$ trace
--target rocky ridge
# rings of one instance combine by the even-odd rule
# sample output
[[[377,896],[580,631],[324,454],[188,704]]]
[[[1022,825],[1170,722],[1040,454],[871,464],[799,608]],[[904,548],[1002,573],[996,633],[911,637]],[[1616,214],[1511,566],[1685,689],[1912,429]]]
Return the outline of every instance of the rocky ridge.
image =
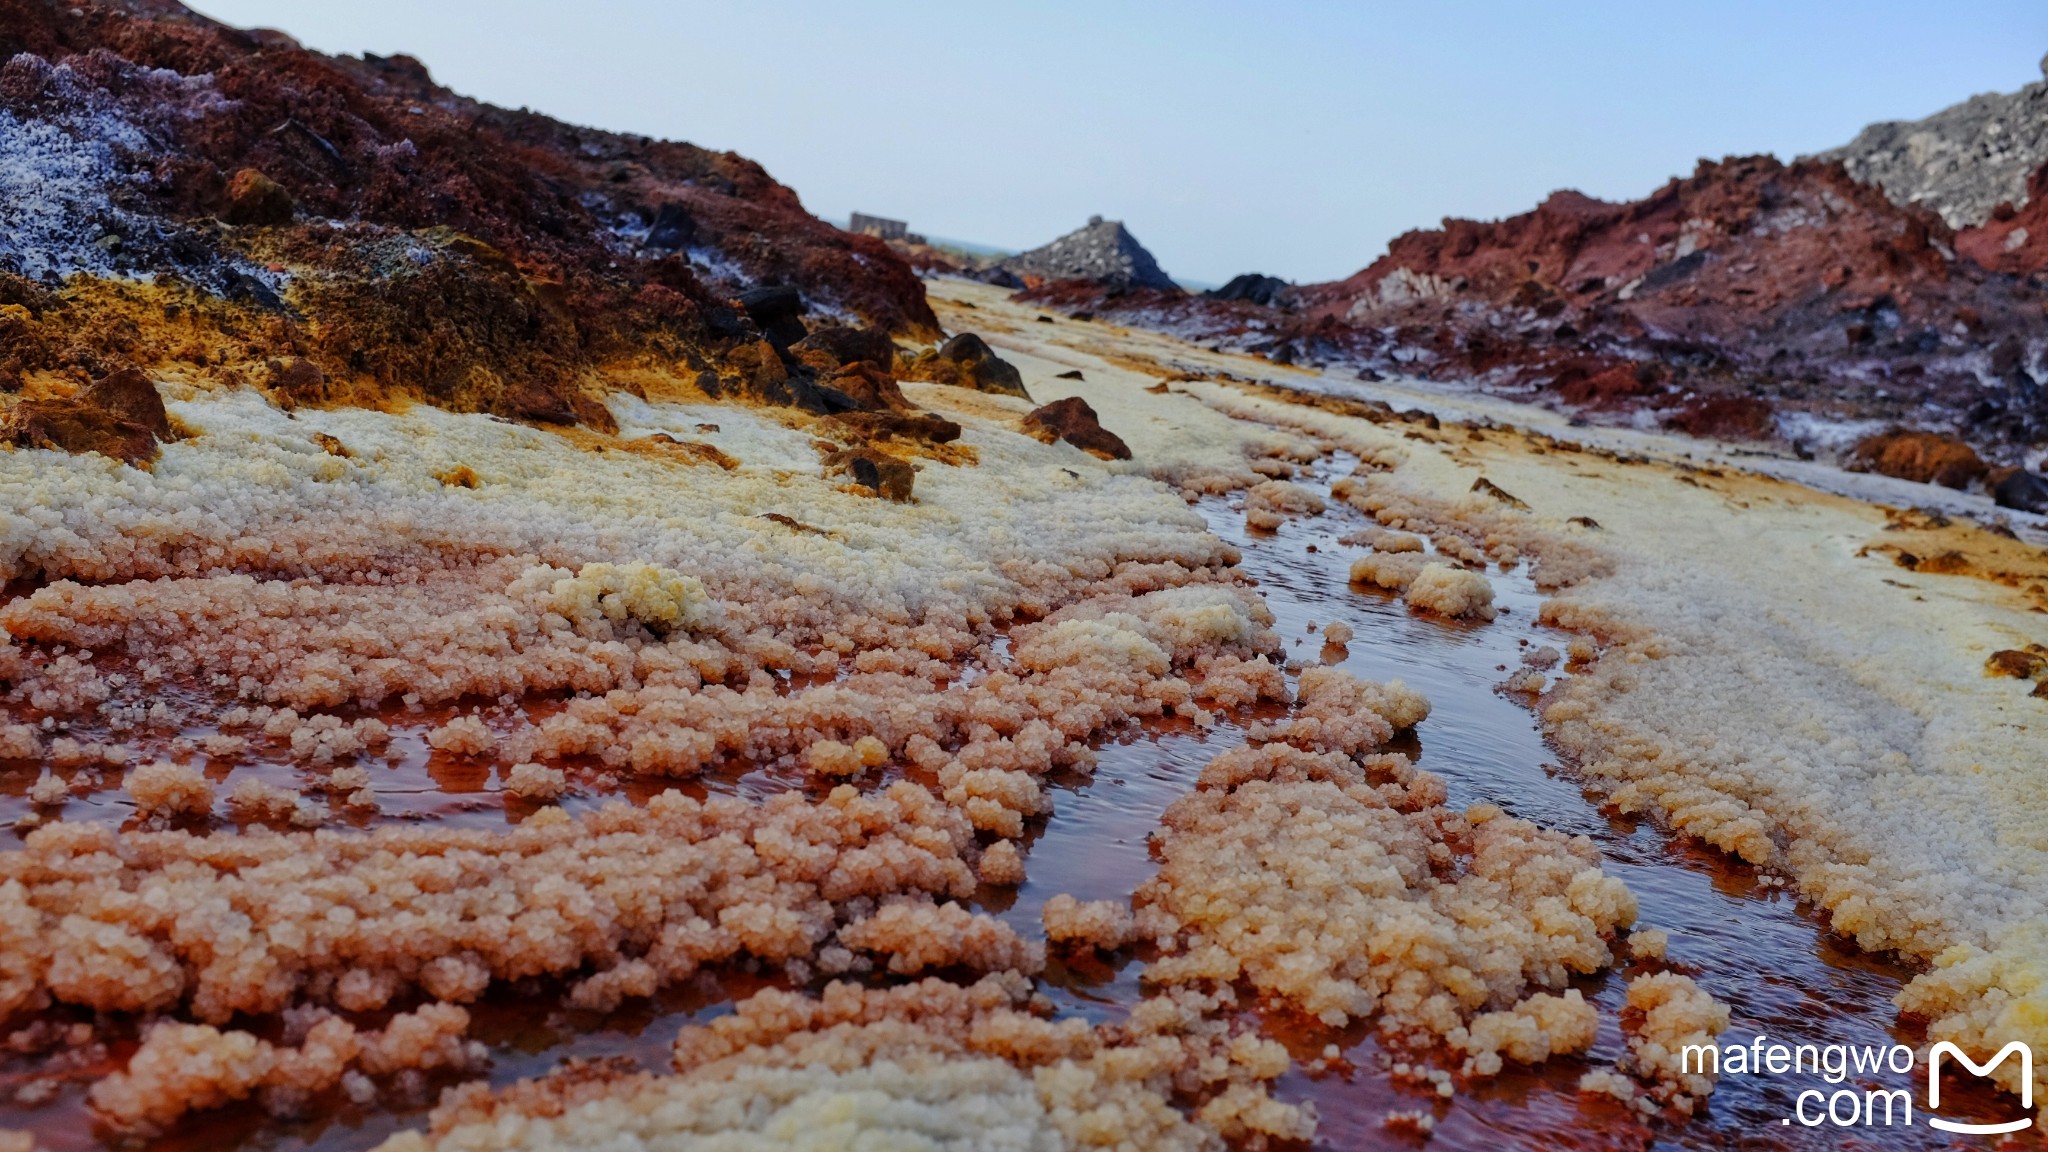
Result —
[[[1151,254],[1120,222],[1093,216],[1085,226],[1040,247],[1003,260],[997,267],[1029,283],[1081,280],[1116,288],[1144,288],[1172,292],[1180,289],[1159,266]]]
[[[262,387],[280,404],[379,404],[399,398],[526,421],[611,427],[602,396],[623,378],[823,412],[895,406],[890,336],[929,341],[940,334],[915,274],[879,240],[849,234],[816,218],[754,161],[684,143],[592,130],[471,100],[445,89],[412,57],[332,57],[306,50],[281,32],[236,30],[167,0],[132,0],[76,6],[44,0],[0,0],[0,390],[21,397],[0,419],[14,443],[83,441],[77,430],[99,428],[126,459],[139,455],[127,424],[57,408],[15,411],[24,403],[91,405],[92,385],[128,368],[204,386]],[[851,361],[837,355],[860,341],[804,339],[825,329],[875,332],[881,341]]]
[[[1881,187],[1899,204],[1921,204],[1937,212],[1952,227],[1959,229],[1986,224],[2004,205],[2007,211],[2036,197],[2028,182],[2048,159],[2048,56],[2042,59],[2043,80],[2025,86],[2015,93],[1983,93],[1920,120],[1880,122],[1866,127],[1847,145],[1816,155],[1821,161],[1840,161],[1855,179]]]
[[[1573,411],[1590,420],[1656,423],[1703,437],[1768,441],[1846,462],[1859,438],[1899,425],[1955,436],[1990,465],[1980,482],[1996,488],[2015,467],[2037,468],[2048,431],[2048,288],[2041,277],[2046,200],[1959,233],[1925,206],[1897,204],[1835,162],[1778,160],[1761,155],[1709,162],[1638,201],[1612,204],[1564,190],[1527,213],[1497,221],[1452,220],[1395,238],[1385,256],[1346,280],[1300,287],[1261,303],[1255,290],[1198,296],[1070,281],[1041,285],[1028,294],[1038,304],[1161,328],[1220,347],[1262,354],[1276,362],[1339,367],[1364,379],[1402,375],[1455,383]]]

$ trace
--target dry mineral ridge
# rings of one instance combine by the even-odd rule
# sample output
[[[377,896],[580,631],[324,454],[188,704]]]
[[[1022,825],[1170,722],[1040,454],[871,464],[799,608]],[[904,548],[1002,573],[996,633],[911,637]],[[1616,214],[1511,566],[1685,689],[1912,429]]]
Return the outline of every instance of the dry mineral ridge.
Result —
[[[1494,581],[1532,580],[1556,646],[1509,681],[1595,806],[1643,819],[1786,882],[1842,936],[1911,965],[1896,1011],[1970,1051],[2048,1040],[2048,559],[2042,549],[2048,84],[1865,136],[1830,158],[1725,160],[1626,206],[1560,192],[1529,216],[1414,233],[1349,281],[1183,293],[1113,220],[1005,263],[835,229],[748,159],[501,110],[448,92],[411,57],[332,58],[159,1],[0,0],[0,800],[13,831],[0,857],[0,1015],[18,1082],[76,1084],[99,1141],[178,1133],[225,1106],[290,1115],[439,1094],[385,1152],[612,1147],[1252,1147],[1313,1138],[1317,1110],[1275,1087],[1298,1061],[1259,1021],[1370,1026],[1442,1098],[1592,1046],[1604,1023],[1583,978],[1625,979],[1621,1054],[1576,1081],[1591,1107],[1682,1130],[1716,1087],[1677,1058],[1730,1021],[1594,845],[1482,804],[1456,807],[1406,739],[1432,712],[1422,692],[1288,654],[1264,596],[1195,505],[1227,508],[1256,538],[1343,513],[1368,525],[1314,555],[1331,580],[1457,630],[1502,627]],[[1168,724],[1215,735],[1213,757],[1157,821],[1151,873],[1121,900],[1052,895],[1028,932],[990,913],[986,894],[1026,883],[1032,838],[1111,739]],[[714,972],[746,971],[759,989],[679,1030],[668,1066],[588,1059],[495,1087],[471,1014],[494,993],[603,1014]],[[494,779],[503,819],[437,819],[396,786],[405,748]],[[1040,974],[1091,955],[1138,957],[1137,994],[1107,1022],[1056,1011]],[[22,1105],[0,1149],[26,1152],[51,1133]],[[774,787],[698,787],[737,764]],[[1428,1109],[1387,1115],[1387,1128],[1427,1137]]]

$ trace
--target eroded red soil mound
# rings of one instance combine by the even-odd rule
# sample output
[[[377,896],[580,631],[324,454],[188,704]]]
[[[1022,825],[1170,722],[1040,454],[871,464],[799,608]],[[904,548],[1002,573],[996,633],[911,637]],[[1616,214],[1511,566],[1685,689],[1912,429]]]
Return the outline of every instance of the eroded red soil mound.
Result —
[[[789,353],[821,314],[856,318],[879,333],[932,339],[938,329],[915,274],[879,240],[846,233],[807,214],[793,193],[744,156],[580,127],[468,100],[442,87],[411,57],[335,58],[305,50],[280,33],[231,29],[165,0],[90,5],[0,0],[0,131],[12,162],[37,176],[37,193],[0,210],[0,304],[0,374],[13,383],[49,373],[52,395],[129,365],[258,383],[302,403],[374,403],[395,392],[462,410],[605,427],[603,369],[647,366],[716,392],[754,394],[767,370],[734,351],[757,349],[768,332],[742,296],[780,289],[791,303],[771,346],[784,376],[763,399],[822,410],[883,405],[894,383],[861,377],[854,388],[810,385],[841,370]]]

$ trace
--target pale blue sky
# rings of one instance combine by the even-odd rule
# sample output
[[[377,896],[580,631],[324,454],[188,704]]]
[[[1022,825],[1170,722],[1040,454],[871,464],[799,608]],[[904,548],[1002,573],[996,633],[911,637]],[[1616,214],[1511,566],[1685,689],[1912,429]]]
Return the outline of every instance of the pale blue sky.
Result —
[[[842,218],[852,209],[904,218],[922,232],[1018,248],[1039,244],[1099,213],[1124,220],[1175,276],[1213,282],[1250,269],[1304,281],[1342,277],[1372,261],[1394,234],[1452,215],[1495,217],[1522,211],[1559,186],[1607,198],[1637,198],[1704,156],[1769,151],[1785,157],[1842,143],[1869,120],[1919,117],[1977,92],[2013,89],[2036,78],[2048,41],[2048,2],[2020,0],[1908,4],[1767,0],[1704,4],[1492,0],[1379,3],[1070,2],[1013,3],[565,0],[198,0],[203,11],[234,24],[279,27],[322,51],[412,53],[453,89],[508,106],[528,106],[570,121],[729,148],[761,161],[817,214]]]

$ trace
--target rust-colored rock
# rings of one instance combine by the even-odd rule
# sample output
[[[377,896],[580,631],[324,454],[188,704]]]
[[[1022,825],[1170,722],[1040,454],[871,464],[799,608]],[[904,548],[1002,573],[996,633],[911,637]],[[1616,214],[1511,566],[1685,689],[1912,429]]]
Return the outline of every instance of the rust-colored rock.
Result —
[[[1034,410],[1024,418],[1023,425],[1026,432],[1047,443],[1062,440],[1103,459],[1129,460],[1133,454],[1120,438],[1102,427],[1094,410],[1083,398],[1076,396],[1052,402]]]
[[[853,411],[910,410],[913,406],[902,394],[893,375],[869,362],[864,361],[845,365],[826,378],[816,382],[815,390],[824,410],[834,412]]]
[[[2033,173],[2028,182],[2026,204],[2016,208],[2009,204],[2002,205],[1982,225],[1964,230],[1957,235],[1956,247],[1959,254],[1990,270],[2018,276],[2048,270],[2048,163]]]
[[[728,362],[737,373],[737,380],[719,380],[717,385],[723,393],[765,404],[789,406],[795,401],[789,387],[789,374],[774,346],[764,338],[753,343],[736,346],[728,355]]]
[[[911,501],[915,477],[915,465],[870,447],[862,446],[834,452],[825,459],[827,474],[845,474],[856,484],[869,488],[885,499],[904,504]]]
[[[286,361],[272,361],[272,387],[295,404],[317,404],[326,402],[329,398],[327,376],[315,363],[300,357],[294,357]]]
[[[134,366],[124,366],[95,381],[80,394],[79,399],[116,419],[143,427],[160,440],[171,439],[169,417],[160,394],[151,380]]]
[[[1510,507],[1525,511],[1529,509],[1529,504],[1510,493],[1489,479],[1482,476],[1474,481],[1469,490],[1474,493],[1487,496]]]
[[[663,445],[672,451],[673,455],[693,464],[701,463],[715,465],[723,470],[730,471],[737,469],[740,462],[714,445],[705,442],[681,440],[664,433],[657,433],[647,438],[650,442]]]
[[[172,436],[167,412],[153,384],[134,367],[124,367],[93,383],[75,396],[17,402],[0,421],[0,441],[22,448],[44,448],[76,453],[96,452],[130,464],[142,464],[157,457],[159,442]]]
[[[1030,400],[1020,373],[1012,364],[1001,359],[978,334],[963,332],[951,338],[935,351],[921,354],[898,365],[898,375],[903,379],[933,382]]]
[[[1986,663],[1986,672],[1991,675],[2033,680],[2048,672],[2048,651],[2037,644],[2026,649],[2010,649],[1994,652]]]
[[[1988,466],[1968,444],[1953,436],[1923,431],[1895,430],[1865,438],[1851,451],[1851,468],[1923,483],[1936,483],[1960,490],[1985,475]]]
[[[225,204],[220,218],[228,224],[240,226],[272,226],[289,224],[293,218],[295,202],[290,192],[257,169],[243,168],[236,171],[228,181]]]
[[[1664,417],[1663,423],[1668,428],[1698,437],[1732,441],[1766,441],[1776,436],[1775,410],[1768,401],[1752,396],[1710,396],[1696,398]]]
[[[899,439],[930,444],[942,444],[956,441],[963,430],[958,423],[925,413],[878,412],[849,412],[836,415],[830,419],[830,425],[844,428],[855,436],[865,439]]]

